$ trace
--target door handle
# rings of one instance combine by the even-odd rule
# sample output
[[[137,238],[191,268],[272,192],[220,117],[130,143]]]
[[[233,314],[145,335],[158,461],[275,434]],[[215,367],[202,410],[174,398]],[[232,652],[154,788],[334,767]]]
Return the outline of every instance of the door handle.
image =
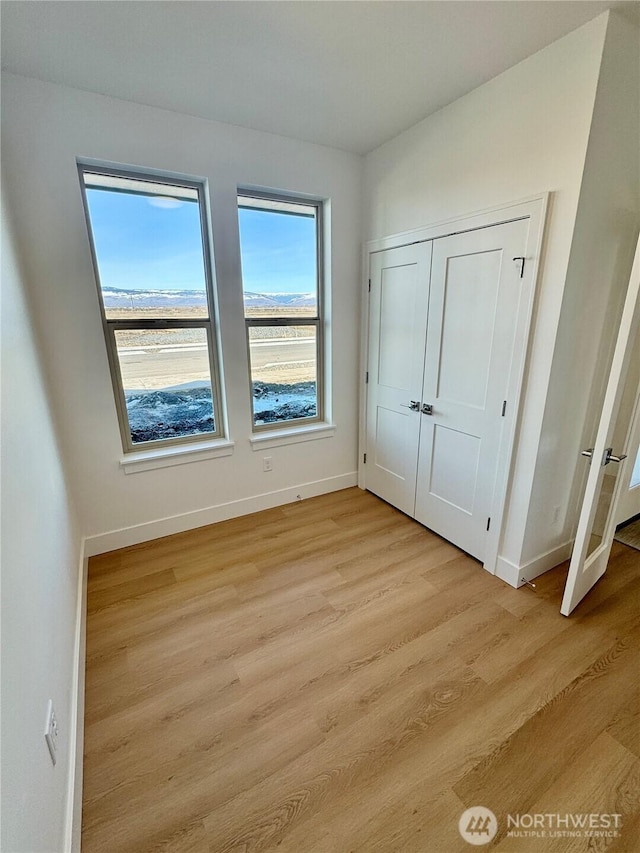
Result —
[[[427,415],[433,415],[433,406],[430,404],[423,403],[421,409],[421,413]]]
[[[602,466],[605,466],[611,462],[619,463],[628,457],[626,454],[614,455],[611,447],[605,450],[602,461]],[[593,448],[581,451],[581,455],[588,458],[592,458],[593,452]]]
[[[408,408],[413,411],[419,411],[420,407],[420,403],[419,401],[415,401],[411,400],[409,404],[400,404],[400,406],[407,408]]]
[[[526,258],[521,256],[518,256],[513,258],[514,263],[515,261],[520,262],[520,278],[523,278]]]
[[[607,448],[605,454],[603,465],[607,465],[610,462],[620,463],[627,458],[627,454],[621,454],[617,456],[612,453],[612,448]]]

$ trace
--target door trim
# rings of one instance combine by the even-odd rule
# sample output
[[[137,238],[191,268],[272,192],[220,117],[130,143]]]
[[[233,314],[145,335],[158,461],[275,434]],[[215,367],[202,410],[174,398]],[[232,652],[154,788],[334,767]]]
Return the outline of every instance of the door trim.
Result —
[[[414,229],[367,241],[364,245],[364,256],[366,261],[370,254],[388,249],[439,238],[508,222],[530,216],[531,205],[542,203],[546,212],[551,194],[546,192],[522,199],[439,221]]]
[[[631,503],[628,497],[631,492],[640,492],[640,483],[633,487],[630,486],[635,461],[640,450],[640,382],[636,391],[636,398],[627,434],[625,448],[630,460],[626,468],[622,482],[621,491],[616,514],[616,525],[621,524],[634,517],[637,505],[634,501],[632,510],[624,509],[625,518],[621,518],[621,508]]]
[[[369,344],[369,296],[370,256],[377,252],[501,224],[519,219],[529,219],[524,276],[521,282],[521,295],[517,316],[513,355],[507,389],[508,404],[500,445],[491,509],[491,527],[488,534],[484,569],[494,575],[496,571],[508,493],[511,480],[516,434],[519,422],[525,373],[541,264],[546,217],[551,193],[543,193],[526,200],[448,220],[414,230],[367,242],[363,247],[363,265],[360,362],[360,412],[358,458],[358,486],[366,489],[366,468],[363,455],[367,452],[366,441],[367,392],[366,378]]]

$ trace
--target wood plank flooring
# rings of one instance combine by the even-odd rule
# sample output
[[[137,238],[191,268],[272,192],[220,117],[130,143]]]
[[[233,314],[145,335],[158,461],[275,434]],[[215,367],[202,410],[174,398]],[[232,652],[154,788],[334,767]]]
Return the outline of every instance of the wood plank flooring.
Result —
[[[640,551],[640,518],[639,518],[622,527],[616,532],[615,539]]]
[[[608,573],[569,620],[558,613],[567,565],[539,577],[537,589],[514,590],[483,571],[479,563],[370,494],[350,489],[92,558],[89,571],[82,853],[259,853],[454,853],[472,849],[457,830],[463,810],[481,804],[496,813],[500,830],[486,849],[520,853],[640,850],[640,731],[638,693],[640,552],[615,542]],[[617,837],[507,837],[507,814],[544,813],[619,813],[623,824]]]

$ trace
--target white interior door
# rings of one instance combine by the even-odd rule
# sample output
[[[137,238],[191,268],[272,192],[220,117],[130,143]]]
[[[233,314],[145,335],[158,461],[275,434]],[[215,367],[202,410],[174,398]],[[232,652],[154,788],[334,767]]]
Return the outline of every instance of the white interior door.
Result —
[[[421,429],[415,515],[417,520],[479,559],[484,560],[507,401],[506,397],[515,339],[529,224],[528,218],[434,240],[422,400]]]
[[[367,413],[366,424],[366,488],[410,515],[414,513],[416,474],[420,424],[419,403],[421,399],[431,254],[431,242],[426,242],[372,254],[370,265],[371,290],[370,297]]]
[[[591,455],[590,469],[560,613],[568,616],[605,572],[615,532],[618,504],[624,482],[629,482],[628,466],[633,464],[633,459],[626,458],[619,448],[612,448],[612,440],[631,356],[637,335],[640,309],[640,243],[639,239],[635,257],[603,405],[602,413],[593,449],[582,451]],[[615,470],[617,477],[604,476],[609,469]],[[606,481],[610,481],[610,489],[602,488]]]

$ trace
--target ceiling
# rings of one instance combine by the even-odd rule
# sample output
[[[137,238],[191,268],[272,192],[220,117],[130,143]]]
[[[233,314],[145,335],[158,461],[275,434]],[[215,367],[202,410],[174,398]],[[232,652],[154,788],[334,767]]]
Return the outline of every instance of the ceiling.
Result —
[[[12,72],[118,98],[358,152],[367,152],[614,5],[639,21],[640,4],[582,0],[517,0],[460,2],[360,0],[241,1],[105,0],[37,1],[2,0],[2,67]]]

